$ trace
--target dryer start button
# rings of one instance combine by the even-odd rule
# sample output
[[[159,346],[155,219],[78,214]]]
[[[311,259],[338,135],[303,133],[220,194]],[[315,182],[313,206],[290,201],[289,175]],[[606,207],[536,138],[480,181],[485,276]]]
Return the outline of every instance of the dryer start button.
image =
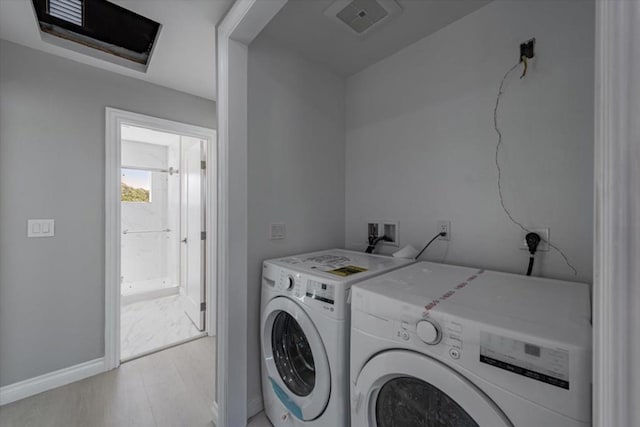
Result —
[[[416,328],[416,332],[418,336],[421,340],[427,344],[432,345],[439,343],[441,339],[441,335],[439,327],[433,322],[429,320],[422,320],[417,323]]]

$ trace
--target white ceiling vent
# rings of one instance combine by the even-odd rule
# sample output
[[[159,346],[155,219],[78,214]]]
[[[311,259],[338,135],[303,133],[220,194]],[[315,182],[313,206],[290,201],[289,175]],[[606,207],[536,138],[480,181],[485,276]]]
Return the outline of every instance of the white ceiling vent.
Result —
[[[343,26],[347,26],[351,31],[358,35],[363,35],[380,26],[391,19],[390,18],[400,12],[401,8],[395,0],[338,0],[325,10],[324,14],[336,22]]]

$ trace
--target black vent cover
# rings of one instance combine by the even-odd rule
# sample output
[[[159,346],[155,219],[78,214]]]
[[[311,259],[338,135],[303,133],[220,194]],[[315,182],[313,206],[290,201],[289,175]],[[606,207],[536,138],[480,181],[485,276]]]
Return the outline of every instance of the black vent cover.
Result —
[[[76,42],[147,66],[161,24],[150,19],[105,0],[32,0],[34,5],[41,30],[52,35]]]

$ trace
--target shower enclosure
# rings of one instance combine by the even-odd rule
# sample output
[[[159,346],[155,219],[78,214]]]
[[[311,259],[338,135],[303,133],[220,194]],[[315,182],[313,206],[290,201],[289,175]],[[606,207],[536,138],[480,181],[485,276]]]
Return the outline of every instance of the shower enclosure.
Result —
[[[131,309],[137,312],[132,314],[123,309],[123,315],[141,318],[131,322],[131,326],[144,320],[151,324],[146,329],[167,321],[165,328],[180,330],[192,329],[198,332],[204,331],[204,241],[205,195],[204,174],[205,142],[198,138],[153,130],[130,125],[121,125],[121,300],[123,307],[145,301],[153,301],[155,306]],[[135,341],[144,340],[140,331],[133,333],[123,331],[123,337],[136,335]],[[163,331],[147,330],[147,335],[156,336]],[[154,323],[148,320],[155,317],[159,317]]]
[[[149,131],[139,135],[127,135],[141,128],[123,127],[122,152],[121,255],[121,284],[122,302],[128,302],[179,293],[180,184],[179,166],[180,162],[180,136],[168,134],[154,135]],[[140,142],[146,134],[156,137],[156,143]],[[127,137],[139,140],[125,139]]]

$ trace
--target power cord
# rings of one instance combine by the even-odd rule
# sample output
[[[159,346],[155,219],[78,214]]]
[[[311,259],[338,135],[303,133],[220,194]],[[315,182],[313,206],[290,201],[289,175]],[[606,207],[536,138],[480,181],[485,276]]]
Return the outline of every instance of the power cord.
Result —
[[[414,260],[417,260],[421,255],[437,238],[442,236],[443,237],[447,235],[447,233],[445,232],[440,232],[431,239],[415,257]]]
[[[498,176],[497,181],[497,185],[501,207],[504,211],[512,223],[513,223],[527,233],[533,233],[514,218],[505,205],[504,199],[502,191],[501,178],[502,173],[499,161],[499,154],[502,143],[502,134],[498,125],[498,111],[501,98],[504,92],[503,90],[505,82],[510,74],[511,74],[523,61],[526,67],[527,62],[522,60],[510,68],[503,77],[500,84],[494,110],[494,128],[497,134],[498,139],[495,151],[495,162]],[[547,240],[541,239],[561,255],[565,262],[572,271],[576,277],[578,273],[576,269],[570,262],[568,258],[562,250]],[[526,68],[525,70],[521,78],[526,75]]]
[[[373,236],[369,236],[369,244],[366,250],[365,249],[365,253],[372,253],[375,248],[380,241],[386,241],[390,242],[394,240],[385,235],[378,237]]]
[[[529,263],[526,275],[531,276],[533,268],[534,262],[534,257],[541,239],[540,235],[534,232],[530,232],[525,236],[525,240],[527,245],[529,249],[530,254]]]

